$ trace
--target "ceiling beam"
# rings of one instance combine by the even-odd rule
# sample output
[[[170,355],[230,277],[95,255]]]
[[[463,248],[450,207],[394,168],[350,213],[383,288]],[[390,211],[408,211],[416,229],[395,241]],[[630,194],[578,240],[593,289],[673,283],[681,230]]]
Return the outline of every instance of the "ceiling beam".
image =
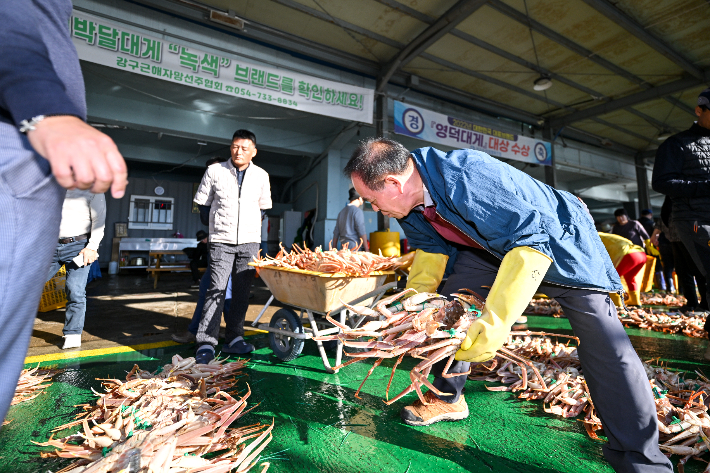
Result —
[[[467,18],[475,11],[488,1],[486,0],[459,0],[454,6],[421,33],[398,53],[383,69],[383,71],[378,78],[376,92],[382,92],[387,83],[395,72],[418,56]]]
[[[570,40],[564,36],[545,26],[499,0],[490,0],[488,5],[501,13],[523,24],[528,26],[538,33],[578,54],[616,74],[646,89],[652,88],[654,86],[643,79],[603,58],[599,56],[594,52]],[[694,109],[676,101],[666,100],[679,107],[688,114],[694,115]]]
[[[708,77],[705,71],[697,67],[670,47],[663,41],[652,34],[640,24],[607,0],[581,0],[636,37],[673,62],[694,77],[700,80],[706,80]]]
[[[573,81],[563,76],[546,69],[475,37],[469,34],[453,28],[450,34],[478,47],[524,67],[539,74],[547,76],[556,81],[569,86],[587,94],[597,100],[607,100],[610,98],[603,94]],[[432,17],[411,8],[395,0],[377,0],[378,2],[395,10],[399,11],[427,24],[431,24],[435,21]],[[678,128],[672,127],[630,107],[626,107],[626,111],[643,119],[658,129],[663,130],[680,131]],[[483,80],[489,80],[488,76],[480,75]],[[461,71],[464,72],[470,75],[470,71]],[[432,61],[432,56],[426,58]],[[448,64],[441,64],[448,67]],[[540,96],[535,94],[537,99]],[[442,62],[434,60],[434,62]]]
[[[568,125],[575,122],[605,114],[620,109],[658,98],[691,88],[702,84],[702,82],[694,78],[685,78],[676,81],[613,100],[608,101],[608,102],[566,115],[550,119],[550,124],[553,128],[557,128]]]

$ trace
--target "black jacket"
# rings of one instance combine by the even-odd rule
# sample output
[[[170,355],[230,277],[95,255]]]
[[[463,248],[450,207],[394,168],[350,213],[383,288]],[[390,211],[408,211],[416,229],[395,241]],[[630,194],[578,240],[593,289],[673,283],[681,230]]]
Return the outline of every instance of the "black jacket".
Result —
[[[710,130],[702,127],[695,123],[690,129],[672,136],[661,145],[657,151],[652,180],[652,186],[654,190],[670,197],[673,202],[672,212],[674,220],[691,220],[710,224]]]

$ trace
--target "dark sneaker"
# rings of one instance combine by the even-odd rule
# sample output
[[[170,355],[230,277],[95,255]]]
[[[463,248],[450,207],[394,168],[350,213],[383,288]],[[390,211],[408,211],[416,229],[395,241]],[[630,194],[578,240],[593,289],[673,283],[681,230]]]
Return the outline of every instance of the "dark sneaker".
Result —
[[[461,420],[467,418],[469,414],[468,407],[463,395],[460,396],[458,401],[454,403],[448,403],[440,399],[436,396],[431,391],[427,391],[424,396],[429,405],[425,405],[419,399],[411,405],[403,408],[400,414],[404,422],[409,425],[421,426],[425,426],[446,420]]]
[[[178,343],[185,344],[190,343],[194,343],[196,340],[196,336],[190,332],[188,331],[183,332],[185,333],[177,334],[172,334],[171,337],[172,340]]]
[[[255,350],[254,346],[244,341],[243,337],[239,336],[234,339],[228,344],[223,344],[221,352],[232,354],[247,354]]]
[[[197,350],[195,357],[197,364],[207,364],[214,359],[215,355],[215,348],[212,346],[207,344],[205,345],[201,345]]]

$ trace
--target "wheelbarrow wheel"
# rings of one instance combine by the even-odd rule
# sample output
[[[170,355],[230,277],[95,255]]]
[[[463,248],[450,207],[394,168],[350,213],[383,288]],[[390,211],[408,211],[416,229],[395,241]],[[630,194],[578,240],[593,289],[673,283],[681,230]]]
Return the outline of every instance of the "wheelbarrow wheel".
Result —
[[[274,354],[280,359],[284,361],[290,361],[296,358],[302,352],[304,340],[295,338],[270,331],[269,336],[270,345]],[[274,313],[269,324],[271,328],[290,331],[296,333],[304,333],[303,327],[295,312],[286,308],[282,308]]]

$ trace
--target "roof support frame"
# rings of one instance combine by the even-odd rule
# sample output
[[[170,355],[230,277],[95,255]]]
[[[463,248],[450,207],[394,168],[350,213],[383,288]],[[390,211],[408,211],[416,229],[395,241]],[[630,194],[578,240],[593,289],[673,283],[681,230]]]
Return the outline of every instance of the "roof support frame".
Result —
[[[655,36],[624,12],[619,9],[607,0],[582,0],[596,10],[637,38],[647,44],[687,72],[687,73],[700,80],[704,80],[708,77],[706,72],[694,65],[664,42]]]
[[[571,124],[571,123],[605,114],[623,108],[635,105],[640,103],[659,98],[702,84],[702,82],[694,78],[685,78],[679,80],[633,94],[629,95],[595,106],[566,115],[549,119],[552,127],[559,127]]]
[[[376,92],[381,92],[385,87],[394,73],[402,67],[421,54],[429,47],[452,30],[461,22],[467,18],[476,10],[485,4],[488,0],[459,0],[459,1],[408,44],[385,66],[377,81]]]
[[[603,94],[588,88],[565,77],[547,69],[539,66],[466,33],[455,29],[449,33],[467,42],[522,66],[539,74],[548,76],[552,79],[576,89],[600,100],[609,100],[609,98]],[[389,7],[400,11],[418,20],[431,25],[435,20],[427,15],[411,8],[395,0],[376,0],[380,3]],[[678,129],[667,125],[649,116],[630,107],[626,107],[626,111],[643,119],[658,129],[669,129],[673,131],[681,131]],[[676,100],[675,106],[685,107],[685,105]],[[482,80],[488,80],[488,77],[482,75]],[[448,67],[448,64],[441,64]],[[461,71],[468,74],[468,71]],[[426,58],[432,60],[430,56]]]
[[[514,19],[523,24],[529,25],[533,30],[545,36],[551,40],[569,49],[581,56],[603,67],[646,89],[651,89],[653,85],[607,60],[602,58],[592,51],[568,39],[522,13],[499,0],[490,0],[489,6],[495,9],[501,13]],[[690,115],[694,115],[693,109],[674,99],[662,97]]]

